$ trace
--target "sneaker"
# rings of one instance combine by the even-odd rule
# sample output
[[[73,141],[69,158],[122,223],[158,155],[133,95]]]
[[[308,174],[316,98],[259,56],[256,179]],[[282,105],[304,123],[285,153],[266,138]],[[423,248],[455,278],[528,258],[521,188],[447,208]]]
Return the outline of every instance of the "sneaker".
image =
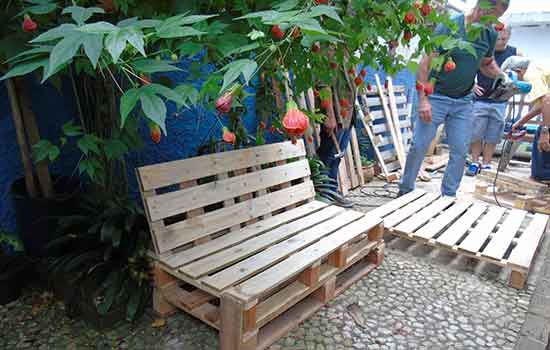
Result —
[[[468,167],[466,171],[466,175],[469,176],[476,176],[480,171],[481,165],[478,163],[471,163]]]
[[[490,170],[488,171],[492,170],[492,166],[488,164],[487,165],[483,165],[481,169],[484,170]]]

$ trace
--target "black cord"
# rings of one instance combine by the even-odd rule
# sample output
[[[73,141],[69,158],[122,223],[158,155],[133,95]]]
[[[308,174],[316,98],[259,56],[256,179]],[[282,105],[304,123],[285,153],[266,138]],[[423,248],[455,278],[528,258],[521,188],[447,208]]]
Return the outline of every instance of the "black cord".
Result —
[[[505,157],[504,153],[507,147],[509,142],[514,142],[507,138],[506,138],[503,144],[501,155],[497,168],[495,176],[493,183],[493,190],[492,188],[493,196],[494,197],[496,204],[500,207],[504,207],[500,204],[496,191],[496,186],[502,163]],[[515,94],[512,99],[512,119],[511,121],[512,127],[516,120],[515,109]],[[511,151],[513,145],[511,145],[510,149],[510,153]],[[511,153],[510,156],[512,156]]]

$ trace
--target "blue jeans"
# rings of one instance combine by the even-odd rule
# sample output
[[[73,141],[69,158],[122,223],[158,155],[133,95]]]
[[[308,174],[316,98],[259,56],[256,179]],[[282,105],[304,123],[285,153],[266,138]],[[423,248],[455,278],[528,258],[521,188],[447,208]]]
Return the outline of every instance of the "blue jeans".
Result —
[[[341,160],[341,158],[335,158],[334,156],[337,152],[336,148],[332,139],[326,131],[322,125],[320,134],[321,140],[320,146],[317,152],[319,157],[328,168],[329,170],[329,175],[332,179],[337,180],[338,175],[338,171]],[[349,145],[351,134],[349,129],[343,129],[345,130],[340,130],[335,134],[336,138],[339,142],[340,147],[343,153]]]
[[[504,128],[505,128],[506,111],[507,103],[492,103],[481,101],[476,101],[474,104],[474,118],[473,127],[472,142],[479,141],[488,144],[496,145],[502,140]]]
[[[455,196],[462,180],[466,158],[469,148],[472,133],[473,117],[473,100],[471,95],[460,98],[452,98],[441,95],[431,95],[430,100],[432,108],[432,123],[426,123],[419,118],[415,125],[413,136],[413,141],[408,154],[404,173],[400,185],[400,193],[410,193],[415,187],[415,183],[426,153],[440,125],[444,123],[450,153],[450,157],[442,183],[441,191],[444,196]]]

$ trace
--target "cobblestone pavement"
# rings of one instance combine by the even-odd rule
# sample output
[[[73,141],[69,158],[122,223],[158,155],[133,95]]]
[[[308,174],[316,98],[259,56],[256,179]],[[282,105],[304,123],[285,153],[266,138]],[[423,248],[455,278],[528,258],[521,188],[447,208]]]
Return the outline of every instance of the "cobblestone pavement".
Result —
[[[369,349],[405,350],[409,349],[512,350],[518,340],[535,287],[531,281],[541,268],[531,274],[528,288],[520,292],[506,285],[506,270],[477,263],[450,254],[399,239],[390,238],[387,243],[386,258],[381,266],[337,298],[286,337],[272,346],[271,350]],[[65,317],[62,303],[51,300],[47,301],[44,307],[36,307],[36,301],[41,291],[31,291],[18,301],[0,308],[0,349],[131,349],[196,350],[217,349],[217,334],[199,321],[183,314],[176,315],[168,319],[164,327],[152,328],[153,319],[147,315],[134,325],[125,324],[105,333],[96,332],[81,322]],[[364,327],[356,324],[349,312],[348,305],[357,303],[359,312],[366,321]],[[355,197],[358,202],[370,204],[378,199]],[[537,260],[542,260],[548,248],[546,243]]]

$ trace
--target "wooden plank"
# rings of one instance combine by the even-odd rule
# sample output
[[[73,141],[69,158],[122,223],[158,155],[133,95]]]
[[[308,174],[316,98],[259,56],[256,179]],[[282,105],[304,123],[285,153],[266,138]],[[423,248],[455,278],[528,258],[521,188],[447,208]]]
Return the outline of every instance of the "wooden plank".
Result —
[[[468,201],[458,202],[448,209],[443,212],[436,218],[431,222],[414,233],[414,236],[420,238],[428,240],[440,233],[444,229],[453,222],[467,210],[472,204],[472,203]]]
[[[244,311],[242,303],[230,294],[224,294],[221,298],[221,314],[220,337],[220,350],[243,350],[242,342],[244,330]]]
[[[276,228],[287,223],[298,219],[329,206],[328,204],[320,201],[314,201],[271,217],[249,226],[242,228],[240,231],[225,235],[209,242],[203,244],[198,247],[194,247],[166,257],[160,257],[163,263],[173,268],[176,268],[227,248]]]
[[[454,247],[459,241],[467,232],[472,226],[481,216],[487,210],[487,205],[480,203],[475,203],[471,208],[450,227],[439,237],[437,239],[437,243],[449,247]]]
[[[411,202],[421,197],[427,193],[421,190],[415,190],[391,201],[386,204],[375,209],[369,212],[369,215],[374,215],[382,218],[405,206]]]
[[[353,158],[352,150],[350,145],[349,144],[346,148],[345,155],[344,160],[345,158],[345,163],[349,177],[351,182],[351,187],[349,188],[357,188],[359,185],[359,179],[357,173],[357,172]]]
[[[542,237],[544,234],[548,225],[549,216],[541,214],[535,214],[530,223],[519,238],[516,246],[513,250],[508,260],[508,263],[517,267],[523,268],[528,270]]]
[[[394,142],[394,145],[399,142],[399,140],[396,131],[398,127],[394,127],[394,124],[387,99],[381,85],[379,76],[376,73],[375,77],[377,86],[378,87],[379,95],[383,108],[386,119],[387,126],[390,133]],[[398,145],[396,145],[397,155],[399,161],[402,168],[404,168],[405,164],[405,156],[401,153]]]
[[[410,217],[416,213],[420,211],[425,207],[429,205],[440,197],[440,194],[436,193],[429,193],[415,201],[396,211],[388,216],[384,218],[384,224],[386,228],[392,229],[400,223],[406,220]]]
[[[351,129],[351,145],[353,156],[353,158],[355,162],[355,167],[358,173],[359,179],[359,186],[363,186],[365,183],[364,175],[362,169],[361,155],[356,130],[354,126],[352,126]]]
[[[186,181],[193,180],[239,169],[275,162],[281,160],[298,157],[306,155],[305,146],[303,140],[298,140],[297,144],[293,145],[290,141],[238,150],[219,153],[147,166],[136,169],[141,179],[142,191],[146,191],[181,183]]]
[[[543,192],[549,190],[550,188],[548,185],[523,177],[516,176],[501,172],[499,172],[498,177],[499,179],[520,185],[522,187],[530,189],[537,190]],[[491,179],[494,179],[496,175],[496,170],[483,170],[480,175],[484,176]]]
[[[376,110],[370,112],[370,115],[373,121],[378,120],[385,118],[384,113],[383,115],[383,110]],[[398,108],[397,111],[398,116],[406,116],[408,113],[408,108]],[[403,120],[401,119],[400,119],[401,121]]]
[[[216,181],[176,191],[149,197],[145,200],[151,220],[156,221],[176,215],[187,212],[191,210],[204,207],[211,204],[233,199],[237,197],[310,175],[310,171],[308,162],[306,159],[254,172],[228,178],[225,172],[225,178],[221,177]]]
[[[354,239],[380,223],[381,219],[368,215],[344,227],[327,237],[291,256],[282,262],[255,276],[236,287],[240,295],[246,298],[254,298],[264,293],[302,271],[314,262],[319,260],[328,255],[343,245],[350,242]]]
[[[270,245],[284,240],[302,231],[310,228],[332,218],[344,210],[334,206],[330,206],[320,211],[284,225],[263,234],[250,239],[237,245],[208,256],[194,262],[179,269],[181,273],[194,278],[198,278],[214,271],[218,270],[235,262],[243,259],[261,250]]]
[[[483,216],[474,229],[473,229],[459,246],[459,249],[467,251],[476,254],[480,251],[479,250],[492,232],[506,211],[504,208],[496,207],[490,207],[488,211],[485,216]]]
[[[358,101],[356,101],[356,109],[359,115],[359,119],[365,129],[370,140],[373,145],[374,151],[384,175],[384,176],[388,176],[389,172],[385,166],[384,160],[378,148],[374,142],[374,135],[370,127],[365,120],[365,116],[363,112],[362,108]]]
[[[394,161],[392,162],[386,164],[386,165],[389,171],[392,172],[397,171],[397,170],[401,169],[401,165],[400,165],[399,161]]]
[[[502,259],[509,247],[516,234],[520,228],[523,221],[527,214],[527,212],[522,210],[512,209],[508,214],[498,231],[493,236],[488,244],[483,251],[483,256],[489,257],[498,260]]]
[[[157,233],[159,252],[165,252],[227,228],[239,223],[264,215],[285,207],[291,204],[297,203],[315,197],[315,192],[312,182],[308,181],[289,188],[278,191],[225,208],[207,213],[199,217],[174,224],[166,227],[164,231]]]
[[[372,130],[375,135],[387,132],[390,132],[390,129],[384,124],[375,124],[372,126]],[[401,120],[399,125],[401,129],[410,128],[412,125],[410,120]]]
[[[406,234],[412,234],[418,229],[422,226],[426,224],[431,219],[439,214],[444,210],[450,206],[455,202],[456,198],[452,197],[441,197],[432,203],[428,206],[394,228],[395,231]]]
[[[348,210],[336,217],[313,227],[269,248],[218,273],[201,279],[204,284],[217,290],[222,290],[230,286],[234,285],[259,272],[260,272],[281,261],[297,251],[318,241],[324,237],[361,218],[365,214]],[[311,265],[314,261],[308,260],[306,265]]]
[[[393,87],[393,82],[391,77],[387,77],[388,85],[388,90],[390,113],[390,117],[392,121],[390,125],[394,128],[397,139],[396,137],[395,141],[394,146],[399,153],[400,153],[401,157],[397,157],[400,161],[401,166],[404,170],[406,157],[405,150],[403,144],[403,139],[402,132],[399,126],[399,115],[397,110],[397,106],[396,99]],[[403,159],[403,162],[400,160]]]

